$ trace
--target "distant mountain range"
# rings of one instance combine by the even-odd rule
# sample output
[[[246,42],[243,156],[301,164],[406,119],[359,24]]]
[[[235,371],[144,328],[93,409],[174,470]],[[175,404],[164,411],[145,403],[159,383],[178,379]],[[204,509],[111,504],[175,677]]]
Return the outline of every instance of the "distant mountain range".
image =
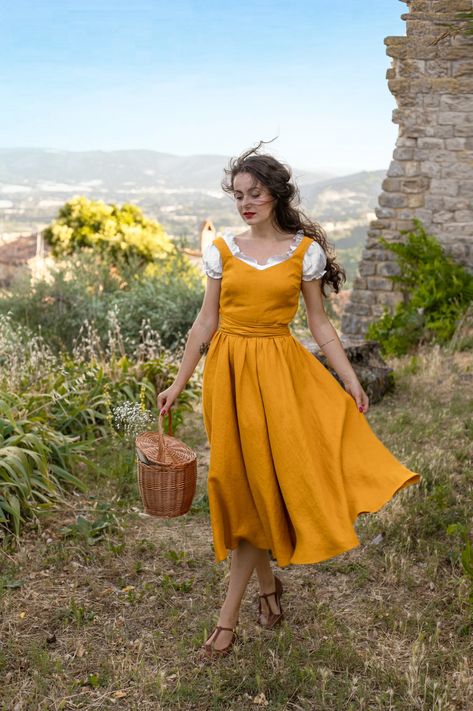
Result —
[[[34,148],[0,149],[0,183],[26,185],[38,187],[49,183],[64,184],[100,184],[109,191],[132,186],[143,188],[153,188],[194,189],[219,190],[220,181],[223,177],[223,167],[227,166],[229,157],[218,155],[205,155],[179,156],[150,150],[82,151],[67,151],[51,149]],[[325,173],[317,173],[306,171],[297,171],[297,178],[300,183],[313,182],[331,177]]]
[[[137,204],[148,216],[160,221],[171,236],[185,238],[190,246],[198,246],[198,229],[203,220],[210,218],[218,230],[244,228],[230,197],[223,192],[220,185],[230,156],[206,155],[179,156],[150,150],[84,151],[70,151],[42,148],[0,148],[0,234],[15,232],[27,233],[41,229],[53,219],[59,207],[74,195],[83,194],[90,198],[119,203],[130,202]],[[349,175],[339,176],[293,168],[293,177],[300,189],[302,209],[324,227],[330,240],[343,250],[345,261],[354,265],[358,261],[369,221],[375,217],[374,212],[385,171],[362,171]]]

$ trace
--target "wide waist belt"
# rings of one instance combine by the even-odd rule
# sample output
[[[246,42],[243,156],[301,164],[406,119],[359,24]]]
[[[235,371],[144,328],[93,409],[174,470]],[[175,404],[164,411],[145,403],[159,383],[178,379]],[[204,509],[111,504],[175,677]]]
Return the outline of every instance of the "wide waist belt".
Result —
[[[220,316],[220,321],[218,331],[226,333],[251,337],[290,336],[291,332],[287,324],[271,324],[240,322],[227,316]]]

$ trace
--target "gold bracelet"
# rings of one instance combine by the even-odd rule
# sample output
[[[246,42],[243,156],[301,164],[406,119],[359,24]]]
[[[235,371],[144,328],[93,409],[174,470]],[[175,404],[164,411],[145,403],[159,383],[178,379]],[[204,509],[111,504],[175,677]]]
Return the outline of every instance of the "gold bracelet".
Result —
[[[319,346],[321,348],[327,344],[328,343],[336,339],[334,338],[331,339],[323,344]]]

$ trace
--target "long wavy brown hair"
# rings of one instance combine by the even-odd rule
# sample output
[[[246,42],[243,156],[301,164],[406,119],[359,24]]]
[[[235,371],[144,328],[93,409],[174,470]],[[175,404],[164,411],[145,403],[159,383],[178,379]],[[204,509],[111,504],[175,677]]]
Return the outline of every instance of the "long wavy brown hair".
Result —
[[[299,230],[319,243],[327,256],[326,272],[322,277],[321,281],[322,295],[327,296],[324,286],[329,283],[337,294],[340,290],[341,284],[346,281],[346,272],[335,260],[335,251],[332,244],[328,242],[326,234],[319,223],[309,218],[300,208],[300,195],[298,186],[291,181],[292,171],[288,165],[282,163],[270,154],[257,154],[260,147],[266,141],[260,141],[256,147],[248,150],[238,156],[230,159],[228,168],[224,168],[225,177],[220,186],[225,192],[234,195],[234,179],[238,173],[249,173],[265,186],[276,201],[273,213],[273,219],[277,227],[286,232],[295,232]]]

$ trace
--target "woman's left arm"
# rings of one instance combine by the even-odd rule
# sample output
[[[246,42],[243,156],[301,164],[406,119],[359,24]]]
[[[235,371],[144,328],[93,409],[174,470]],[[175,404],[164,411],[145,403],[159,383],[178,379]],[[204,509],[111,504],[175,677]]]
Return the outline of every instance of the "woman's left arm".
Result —
[[[302,292],[306,308],[308,326],[315,340],[326,356],[328,364],[339,376],[343,381],[345,389],[354,399],[359,410],[366,412],[369,405],[369,398],[363,389],[355,372],[345,352],[337,332],[325,312],[321,287],[321,279],[313,279],[311,280],[302,280]]]

